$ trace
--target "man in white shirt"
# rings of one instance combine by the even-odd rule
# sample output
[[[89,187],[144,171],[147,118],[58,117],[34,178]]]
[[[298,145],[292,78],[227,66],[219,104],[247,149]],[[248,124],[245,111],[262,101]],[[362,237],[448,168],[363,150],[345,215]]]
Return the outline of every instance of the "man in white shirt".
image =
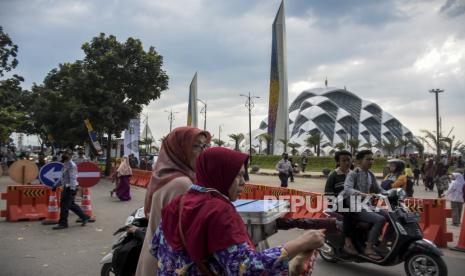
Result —
[[[280,160],[276,166],[276,169],[279,173],[279,178],[281,182],[281,187],[287,187],[288,185],[288,179],[290,174],[292,170],[292,165],[290,161],[288,159],[288,155],[287,153],[283,153],[282,156],[283,159]]]

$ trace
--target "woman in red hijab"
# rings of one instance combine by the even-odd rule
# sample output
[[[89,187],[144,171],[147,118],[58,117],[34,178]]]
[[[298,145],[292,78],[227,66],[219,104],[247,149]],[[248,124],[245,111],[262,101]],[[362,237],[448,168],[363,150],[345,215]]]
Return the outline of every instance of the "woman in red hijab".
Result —
[[[196,182],[186,194],[178,197],[168,204],[162,211],[162,220],[153,238],[152,245],[152,253],[158,260],[158,275],[288,275],[288,261],[301,252],[318,248],[324,244],[324,235],[322,231],[312,230],[306,232],[298,238],[278,247],[268,249],[262,252],[256,251],[247,233],[246,227],[230,201],[235,201],[244,188],[244,165],[249,155],[221,147],[206,149],[197,159],[196,172]]]
[[[154,233],[161,219],[161,210],[174,198],[186,192],[195,180],[195,161],[199,155],[210,144],[211,135],[207,132],[194,127],[179,127],[170,132],[163,140],[158,159],[153,171],[151,182],[147,188],[144,209],[149,220],[149,224],[137,267],[136,276],[156,276],[157,260],[150,253],[151,242]]]

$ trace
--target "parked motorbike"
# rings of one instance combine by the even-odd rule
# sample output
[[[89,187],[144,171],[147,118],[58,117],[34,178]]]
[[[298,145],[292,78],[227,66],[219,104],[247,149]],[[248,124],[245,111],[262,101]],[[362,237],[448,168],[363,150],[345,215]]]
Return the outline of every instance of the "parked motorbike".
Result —
[[[399,188],[389,190],[379,197],[389,202],[392,208],[389,214],[389,234],[385,241],[387,252],[378,252],[382,259],[373,259],[363,255],[368,230],[371,225],[364,224],[363,222],[357,222],[354,231],[352,231],[352,240],[356,249],[360,253],[357,255],[349,255],[343,250],[344,246],[344,237],[339,233],[328,233],[326,236],[326,243],[319,251],[320,255],[325,261],[333,263],[342,262],[372,263],[383,266],[392,266],[404,262],[404,267],[406,274],[410,276],[417,275],[429,275],[446,276],[448,272],[447,267],[442,257],[442,252],[438,249],[434,243],[423,238],[423,234],[418,223],[419,219],[419,214],[409,212],[404,204],[405,194],[403,189]],[[342,221],[342,215],[334,212],[325,212],[325,216],[335,218]]]
[[[112,247],[112,251],[102,258],[100,262],[103,265],[101,271],[101,276],[118,275],[134,275],[136,270],[139,257],[142,247],[148,222],[148,221],[145,217],[143,206],[131,213],[131,214],[126,220],[125,225],[117,230],[114,234],[115,238]]]

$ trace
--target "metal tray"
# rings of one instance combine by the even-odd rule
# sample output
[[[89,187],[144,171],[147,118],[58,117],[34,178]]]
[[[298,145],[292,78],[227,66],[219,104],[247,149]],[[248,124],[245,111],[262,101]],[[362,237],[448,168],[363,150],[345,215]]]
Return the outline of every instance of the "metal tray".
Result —
[[[233,203],[237,211],[242,218],[245,224],[252,224],[265,225],[270,223],[289,212],[290,212],[290,206],[289,201],[283,200],[238,200]]]

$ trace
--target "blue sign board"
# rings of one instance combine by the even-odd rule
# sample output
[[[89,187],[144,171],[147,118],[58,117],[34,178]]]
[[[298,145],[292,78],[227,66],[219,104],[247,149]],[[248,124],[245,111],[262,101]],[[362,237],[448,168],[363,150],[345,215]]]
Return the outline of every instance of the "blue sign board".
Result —
[[[47,164],[42,167],[39,173],[39,180],[44,184],[47,186],[52,187],[56,186],[60,181],[62,176],[62,172],[61,171],[63,167],[63,163],[59,162],[52,162]]]

